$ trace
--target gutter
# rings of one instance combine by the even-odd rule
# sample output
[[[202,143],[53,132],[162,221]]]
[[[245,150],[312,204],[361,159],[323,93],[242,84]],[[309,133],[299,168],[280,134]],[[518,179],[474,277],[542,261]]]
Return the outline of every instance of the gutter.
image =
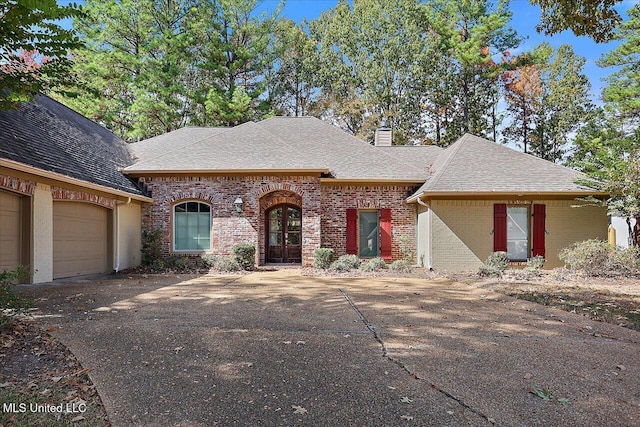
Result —
[[[580,197],[593,196],[599,196],[604,197],[609,196],[609,193],[594,191],[582,191],[569,190],[565,191],[550,191],[528,192],[522,192],[514,191],[510,192],[484,191],[464,191],[422,192],[411,196],[404,200],[408,203],[417,202],[423,198],[428,197],[469,197],[476,198],[480,197],[485,198],[526,197],[538,197],[551,196],[555,197],[562,196]]]
[[[116,189],[102,185],[93,183],[68,176],[60,173],[48,171],[8,159],[0,158],[0,166],[38,176],[69,184],[75,185],[113,195],[144,202],[149,203],[153,202],[153,199],[142,195],[138,195],[121,190]]]

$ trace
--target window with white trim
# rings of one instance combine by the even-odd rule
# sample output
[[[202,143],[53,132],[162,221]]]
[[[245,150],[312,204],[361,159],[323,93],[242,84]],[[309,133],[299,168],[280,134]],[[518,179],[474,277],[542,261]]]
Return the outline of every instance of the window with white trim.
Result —
[[[518,261],[526,261],[529,257],[529,208],[525,206],[507,206],[507,255],[509,260]]]
[[[174,206],[173,236],[174,248],[175,251],[196,251],[209,250],[211,247],[211,207],[207,204],[195,201],[190,201],[178,204]]]

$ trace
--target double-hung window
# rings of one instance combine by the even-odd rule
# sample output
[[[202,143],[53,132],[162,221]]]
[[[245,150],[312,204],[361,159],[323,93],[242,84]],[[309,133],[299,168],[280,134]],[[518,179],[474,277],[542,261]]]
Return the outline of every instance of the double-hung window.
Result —
[[[392,259],[391,209],[367,210],[347,209],[347,228],[346,251],[349,254],[355,254],[362,258],[370,258],[379,256],[385,259]]]
[[[546,214],[546,205],[542,204],[526,205],[527,206],[518,205],[510,206],[506,204],[494,204],[494,252],[506,252],[509,261],[525,261],[532,256],[545,256]],[[530,211],[533,206],[533,213]]]
[[[207,204],[194,201],[190,201],[174,205],[173,237],[175,251],[199,251],[211,249],[211,207]]]

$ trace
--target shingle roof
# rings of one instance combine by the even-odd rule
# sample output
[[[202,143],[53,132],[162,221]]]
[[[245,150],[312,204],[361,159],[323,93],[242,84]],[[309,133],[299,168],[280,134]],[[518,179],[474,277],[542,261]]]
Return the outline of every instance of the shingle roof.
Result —
[[[70,177],[119,190],[136,195],[143,194],[120,170],[131,164],[133,160],[126,143],[118,138],[108,130],[52,99],[38,94],[33,101],[22,103],[17,109],[0,111],[0,157],[18,162],[47,171],[59,173]]]
[[[519,152],[507,147],[467,133],[440,154],[432,166],[431,175],[412,198],[422,194],[453,193],[457,192],[464,193],[476,192],[481,193],[551,193],[555,192],[592,193],[594,191],[575,184],[575,179],[581,176],[579,172],[525,153]]]
[[[425,171],[426,175],[424,177],[428,176],[430,170],[433,164],[441,153],[443,152],[443,148],[429,144],[428,146],[386,146],[376,147],[376,149],[384,152],[394,157],[403,162],[411,165],[421,170]]]
[[[197,171],[288,170],[328,170],[333,177],[340,179],[377,179],[422,181],[427,176],[423,168],[419,168],[366,143],[327,123],[312,117],[276,117],[256,123],[250,122],[233,128],[213,133],[196,141],[182,142],[178,147],[159,156],[147,159],[141,156],[143,160],[130,167],[125,171],[140,173],[155,171]],[[167,145],[167,141],[179,138],[176,131],[156,138],[156,143]],[[132,145],[133,151],[137,152],[137,144],[145,144],[144,149],[153,142],[149,140]]]
[[[141,141],[135,143],[135,150],[133,150],[136,158],[141,161],[151,159],[165,154],[169,151],[177,150],[185,146],[209,137],[229,129],[222,127],[185,127],[175,131]]]

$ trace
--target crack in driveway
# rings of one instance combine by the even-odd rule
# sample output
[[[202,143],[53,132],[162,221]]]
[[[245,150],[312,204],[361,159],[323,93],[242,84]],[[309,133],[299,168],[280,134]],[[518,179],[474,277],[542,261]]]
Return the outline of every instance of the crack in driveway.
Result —
[[[339,288],[339,290],[345,299],[361,320],[365,326],[371,333],[375,339],[380,345],[382,349],[382,356],[402,369],[413,378],[420,381],[425,381],[429,383],[430,387],[448,398],[453,400],[463,407],[483,418],[491,424],[496,424],[495,420],[489,417],[478,409],[470,405],[460,398],[441,388],[434,383],[425,378],[421,377],[406,366],[403,362],[389,354],[384,341],[380,333],[373,324],[370,323],[362,311],[357,306],[344,289]]]

